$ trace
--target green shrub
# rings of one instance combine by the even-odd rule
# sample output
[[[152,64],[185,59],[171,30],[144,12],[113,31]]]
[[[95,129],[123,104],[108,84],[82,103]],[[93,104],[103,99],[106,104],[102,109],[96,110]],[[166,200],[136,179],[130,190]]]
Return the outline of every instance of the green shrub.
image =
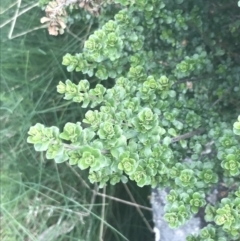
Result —
[[[139,187],[148,185],[171,189],[167,199],[165,219],[171,227],[176,228],[183,224],[201,208],[205,208],[205,221],[211,223],[202,229],[198,236],[189,236],[187,240],[240,240],[240,177],[239,120],[235,123],[239,110],[240,69],[239,65],[240,35],[239,10],[236,1],[227,2],[223,1],[213,2],[181,0],[150,0],[116,0],[109,3],[102,2],[102,9],[99,19],[99,28],[85,41],[83,52],[75,54],[67,53],[63,58],[63,63],[69,72],[78,71],[90,77],[75,83],[70,80],[60,81],[56,89],[67,100],[77,102],[84,108],[88,108],[82,123],[67,123],[62,132],[56,127],[46,127],[38,123],[30,128],[28,142],[34,144],[36,151],[47,151],[46,159],[54,159],[57,163],[68,161],[72,165],[77,165],[81,170],[88,169],[90,183],[98,182],[101,188],[108,183],[114,185],[121,181],[125,183],[129,179],[135,181]],[[227,186],[227,195],[212,204],[207,197],[215,189],[221,186]],[[114,80],[114,84],[110,89],[102,80]],[[94,79],[99,81],[94,87],[90,81]]]

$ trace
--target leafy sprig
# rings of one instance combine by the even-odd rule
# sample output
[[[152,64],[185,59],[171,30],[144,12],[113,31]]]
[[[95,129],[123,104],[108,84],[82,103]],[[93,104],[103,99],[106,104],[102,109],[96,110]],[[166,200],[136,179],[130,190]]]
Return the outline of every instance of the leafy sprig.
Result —
[[[102,14],[99,18],[99,28],[86,39],[82,52],[74,55],[67,53],[63,58],[62,63],[69,72],[79,72],[99,82],[94,86],[88,79],[82,79],[77,84],[70,80],[60,81],[56,89],[66,100],[80,103],[82,108],[88,108],[82,122],[65,124],[62,132],[56,127],[46,127],[40,123],[30,128],[28,142],[34,145],[36,151],[46,151],[46,158],[60,162],[69,161],[69,165],[76,165],[82,170],[88,169],[90,183],[98,183],[102,187],[109,183],[113,185],[121,181],[126,183],[129,179],[136,182],[139,187],[148,186],[170,188],[164,218],[173,229],[181,226],[201,209],[205,209],[205,221],[211,223],[202,229],[199,235],[190,235],[187,240],[219,240],[223,241],[240,239],[239,211],[240,209],[239,192],[240,155],[239,146],[240,117],[232,126],[225,120],[233,120],[226,108],[235,106],[239,97],[240,70],[235,60],[240,58],[236,55],[239,37],[239,24],[237,20],[227,26],[224,14],[215,14],[222,11],[222,4],[211,6],[200,1],[193,5],[186,0],[181,0],[173,2],[137,0],[116,0],[111,3],[117,7],[111,16]],[[220,181],[228,187],[227,199],[217,200],[215,204],[209,204],[207,196]],[[112,88],[106,87],[103,81],[110,80],[113,84]],[[207,14],[209,23],[204,22]]]

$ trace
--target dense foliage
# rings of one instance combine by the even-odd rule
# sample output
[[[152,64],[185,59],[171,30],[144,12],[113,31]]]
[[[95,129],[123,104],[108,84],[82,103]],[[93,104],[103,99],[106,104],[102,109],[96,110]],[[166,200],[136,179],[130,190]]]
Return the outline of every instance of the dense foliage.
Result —
[[[236,113],[240,113],[240,53],[240,22],[239,18],[240,10],[236,1],[215,1],[211,2],[182,0],[134,0],[116,0],[103,4],[99,18],[99,28],[85,41],[83,53],[67,53],[63,58],[62,64],[66,66],[68,71],[81,72],[87,76],[78,83],[68,80],[59,82],[57,89],[64,99],[79,103],[82,108],[88,108],[82,123],[67,123],[61,132],[58,127],[46,127],[39,123],[30,128],[28,142],[34,144],[36,151],[46,151],[46,159],[54,159],[57,164],[68,160],[70,165],[77,165],[81,170],[88,169],[90,183],[98,182],[101,188],[109,182],[113,185],[121,181],[125,183],[129,179],[135,181],[139,187],[150,185],[154,187],[169,187],[171,190],[167,198],[165,219],[173,229],[181,226],[202,208],[205,208],[205,221],[211,223],[202,229],[198,236],[189,236],[188,241],[233,240],[240,240],[240,150],[239,146],[240,120]],[[226,192],[214,201],[209,198],[214,189],[219,189],[225,186]],[[111,88],[105,86],[106,81],[115,83]],[[91,83],[97,80],[97,84]]]

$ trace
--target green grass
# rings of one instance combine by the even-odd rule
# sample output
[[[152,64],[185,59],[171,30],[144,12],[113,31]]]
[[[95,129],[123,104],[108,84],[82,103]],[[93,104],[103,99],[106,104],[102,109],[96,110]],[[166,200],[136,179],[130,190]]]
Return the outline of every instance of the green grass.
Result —
[[[33,30],[41,26],[39,20],[44,14],[38,7],[34,7],[17,18],[12,33],[12,39],[7,38],[11,30],[12,18],[16,15],[17,4],[13,5],[14,1],[4,0],[1,4],[1,78],[0,109],[1,137],[0,141],[1,149],[1,169],[0,173],[1,187],[1,222],[0,240],[5,241],[32,240],[41,241],[65,241],[84,240],[88,241],[99,240],[151,240],[152,234],[134,206],[126,204],[104,197],[101,193],[120,199],[126,200],[133,203],[123,185],[109,186],[102,190],[98,190],[96,186],[90,185],[87,180],[87,172],[83,172],[79,169],[70,167],[65,163],[57,165],[53,161],[45,159],[44,153],[36,153],[32,145],[26,144],[27,132],[31,125],[39,122],[48,126],[54,125],[60,128],[68,121],[72,122],[81,121],[86,110],[82,110],[79,105],[65,101],[56,91],[56,86],[60,80],[64,81],[68,78],[77,81],[84,76],[78,73],[68,73],[61,64],[62,57],[66,52],[75,53],[81,51],[82,43],[79,38],[84,39],[87,35],[88,24],[79,22],[70,28],[78,38],[67,33],[57,37],[49,36],[46,29]],[[128,188],[138,203],[145,206],[151,206],[148,197],[150,193],[149,188],[140,189],[133,183],[129,183]],[[20,3],[19,13],[34,5],[35,1],[25,0]],[[142,210],[147,222],[151,223],[151,210]]]

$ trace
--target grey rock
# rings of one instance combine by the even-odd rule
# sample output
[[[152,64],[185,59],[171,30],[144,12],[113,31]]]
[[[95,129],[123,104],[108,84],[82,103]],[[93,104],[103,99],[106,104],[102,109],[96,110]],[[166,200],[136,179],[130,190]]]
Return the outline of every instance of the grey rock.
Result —
[[[166,203],[166,197],[169,191],[165,189],[161,190],[156,188],[157,189],[152,189],[151,200],[152,207],[153,211],[153,216],[155,236],[155,241],[186,241],[186,237],[191,234],[198,234],[200,229],[201,229],[201,219],[198,217],[194,217],[187,223],[180,228],[178,229],[171,229],[163,218],[164,214],[164,207]]]

